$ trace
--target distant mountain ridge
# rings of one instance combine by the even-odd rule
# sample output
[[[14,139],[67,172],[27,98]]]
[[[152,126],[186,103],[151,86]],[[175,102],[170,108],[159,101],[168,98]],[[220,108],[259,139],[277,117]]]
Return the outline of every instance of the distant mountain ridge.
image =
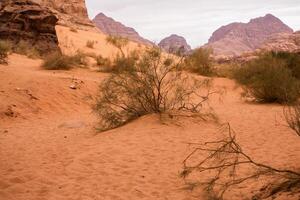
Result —
[[[140,36],[138,32],[135,31],[135,29],[126,26],[121,23],[116,21],[112,18],[108,17],[104,14],[102,13],[100,13],[92,20],[96,27],[98,28],[104,33],[108,35],[111,35],[124,37],[136,42],[148,45],[152,45],[154,44],[150,41]]]
[[[177,34],[173,34],[168,37],[164,38],[158,45],[158,46],[166,51],[166,52],[171,53],[179,53],[187,54],[192,50],[190,45],[189,45],[184,37],[176,35]]]
[[[281,33],[293,33],[293,30],[276,17],[270,14],[268,14],[263,17],[259,17],[251,20],[247,23],[233,23],[223,26],[214,32],[210,38],[208,44],[205,45],[205,47],[209,47],[213,49],[215,55],[239,55],[245,52],[253,51],[261,47],[268,39],[276,34]]]

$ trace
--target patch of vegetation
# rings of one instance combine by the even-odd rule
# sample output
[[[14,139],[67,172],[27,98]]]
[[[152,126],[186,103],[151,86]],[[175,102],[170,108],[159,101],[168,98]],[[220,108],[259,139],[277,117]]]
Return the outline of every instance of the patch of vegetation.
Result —
[[[297,102],[295,105],[289,106],[284,109],[284,114],[286,121],[288,125],[296,134],[300,136],[300,102]]]
[[[86,44],[86,47],[93,49],[96,42],[97,41],[94,41],[88,40]]]
[[[20,42],[16,44],[16,45],[13,49],[14,53],[21,54],[19,55],[24,55],[30,58],[40,58],[41,56],[38,50],[34,47],[29,42],[22,40]]]
[[[235,134],[228,123],[223,127],[223,131],[228,132],[228,137],[217,141],[206,142],[205,144],[197,144],[193,143],[195,146],[194,150],[186,157],[181,175],[185,179],[192,176],[197,178],[193,182],[187,181],[187,189],[192,190],[197,187],[202,187],[207,194],[208,199],[222,200],[227,198],[226,197],[227,192],[237,190],[247,185],[251,181],[266,180],[268,184],[265,186],[257,184],[255,191],[260,191],[250,199],[265,199],[275,197],[278,193],[283,192],[292,193],[299,190],[300,186],[300,172],[287,169],[279,169],[256,161],[246,153],[236,140]]]
[[[78,52],[75,55],[71,56],[63,55],[63,54],[59,52],[55,52],[55,53],[48,55],[45,59],[42,65],[42,68],[49,70],[70,70],[72,67],[77,66],[81,66],[86,64],[85,58],[86,58],[85,54]]]
[[[125,53],[123,48],[128,45],[129,41],[127,38],[125,38],[118,36],[113,36],[111,35],[106,38],[107,43],[108,43],[114,46],[119,49],[120,52],[122,57],[125,57]]]
[[[108,58],[104,58],[103,56],[99,55],[95,57],[96,63],[99,68],[99,71],[104,71],[102,72],[109,71],[110,71],[111,65],[112,67],[111,60]]]
[[[283,104],[295,102],[299,98],[300,94],[299,91],[300,87],[299,76],[299,59],[298,55],[289,53],[280,53],[270,52],[272,53],[267,53],[254,60],[251,61],[241,67],[234,72],[234,77],[238,82],[244,86],[245,95],[253,97],[256,101],[270,103],[274,102]]]
[[[199,49],[194,50],[192,54],[188,56],[185,60],[186,69],[192,71],[190,72],[196,73],[200,75],[207,76],[211,76],[215,74],[214,70],[211,57],[212,51],[211,49],[201,48],[197,48]]]
[[[78,31],[76,28],[72,27],[70,29],[71,32],[77,33]]]
[[[182,60],[176,62],[170,58],[166,58],[158,48],[151,48],[142,53],[139,57],[130,59],[120,56],[118,63],[118,68],[127,70],[117,70],[107,79],[101,84],[98,98],[95,110],[100,118],[100,130],[103,131],[115,128],[123,125],[141,116],[153,113],[162,113],[176,111],[198,113],[203,109],[203,106],[211,93],[207,90],[205,94],[201,95],[196,93],[201,89],[209,87],[210,81],[206,79],[201,81],[193,79],[182,72]]]
[[[7,59],[8,55],[11,50],[12,46],[10,42],[6,41],[0,41],[0,64],[7,64]]]

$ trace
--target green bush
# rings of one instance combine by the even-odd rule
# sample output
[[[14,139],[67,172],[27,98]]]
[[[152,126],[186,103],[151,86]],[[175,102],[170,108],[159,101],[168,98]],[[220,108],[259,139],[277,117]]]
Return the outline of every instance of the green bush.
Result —
[[[247,63],[241,67],[237,69],[234,73],[234,78],[241,84],[245,86],[244,89],[245,93],[250,96],[255,98],[259,102],[263,102],[270,103],[274,102],[281,103],[291,103],[297,100],[300,95],[299,91],[300,87],[300,82],[297,78],[298,74],[298,69],[296,69],[293,56],[288,55],[279,53],[275,53],[271,52],[260,56],[260,57]]]
[[[210,56],[211,56],[212,51],[211,49],[199,48],[195,50],[194,50],[192,54],[188,56],[185,60],[185,62],[187,70],[189,70],[195,73],[206,76],[211,76],[214,74],[214,70],[211,58]]]
[[[7,60],[8,54],[11,49],[11,43],[7,41],[0,41],[0,64],[7,64]]]

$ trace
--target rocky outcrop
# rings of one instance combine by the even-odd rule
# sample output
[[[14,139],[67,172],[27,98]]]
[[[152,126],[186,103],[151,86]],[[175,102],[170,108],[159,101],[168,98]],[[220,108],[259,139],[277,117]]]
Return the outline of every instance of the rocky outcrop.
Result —
[[[277,51],[296,52],[300,52],[300,31],[293,33],[285,33],[277,34],[273,36],[264,43],[260,49],[260,50],[267,51]]]
[[[162,40],[158,45],[159,47],[163,49],[169,53],[175,53],[188,54],[190,51],[191,53],[191,46],[189,45],[184,37],[176,35],[177,34],[172,34],[172,35]]]
[[[150,41],[141,37],[133,28],[127,27],[121,23],[116,21],[113,19],[109,17],[108,17],[102,13],[100,13],[92,20],[96,27],[100,29],[104,34],[116,36],[120,36],[136,42],[148,45],[152,45],[154,44]]]
[[[35,2],[41,5],[49,8],[53,12],[54,12],[59,19],[59,24],[73,27],[75,26],[79,28],[85,28],[94,27],[92,23],[89,19],[85,2],[85,0],[32,0]]]
[[[45,54],[51,51],[55,51],[59,50],[57,37],[56,33],[55,26],[58,20],[57,18],[48,8],[40,6],[40,5],[29,0],[2,0],[0,4],[0,39],[5,40],[9,40],[15,43],[22,41],[27,41],[38,50],[41,54]]]
[[[209,41],[205,46],[213,48],[215,55],[239,55],[245,52],[249,52],[261,47],[264,42],[274,35],[280,33],[291,33],[294,31],[281,21],[281,20],[270,14],[268,14],[263,17],[253,19],[248,23],[233,23],[222,27],[214,32]]]

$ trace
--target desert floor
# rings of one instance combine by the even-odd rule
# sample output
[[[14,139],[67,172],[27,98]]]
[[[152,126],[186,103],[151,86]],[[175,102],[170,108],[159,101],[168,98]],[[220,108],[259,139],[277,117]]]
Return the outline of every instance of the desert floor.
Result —
[[[100,133],[96,131],[97,119],[91,108],[95,100],[99,83],[108,75],[87,69],[76,69],[69,71],[45,71],[40,68],[41,61],[14,54],[9,57],[9,66],[0,65],[0,200],[137,200],[141,199],[154,200],[185,200],[204,199],[203,193],[196,191],[192,192],[183,189],[185,185],[179,174],[182,169],[182,162],[192,149],[187,143],[211,141],[217,137],[219,125],[213,122],[206,122],[190,118],[162,119],[155,115],[146,116],[118,129]],[[217,97],[213,97],[211,104],[219,118],[221,122],[229,122],[236,132],[238,140],[245,151],[259,162],[263,162],[278,168],[300,169],[300,144],[299,137],[287,127],[282,114],[282,107],[278,105],[260,105],[246,102],[240,98],[241,89],[235,85],[234,81],[221,78],[214,78],[214,88],[225,88],[226,92],[221,100]],[[243,192],[232,194],[231,199],[247,199],[247,193],[254,183],[246,188],[240,188]],[[276,199],[299,199],[300,195],[291,197],[279,197]],[[75,91],[69,87],[74,84],[78,87]]]

